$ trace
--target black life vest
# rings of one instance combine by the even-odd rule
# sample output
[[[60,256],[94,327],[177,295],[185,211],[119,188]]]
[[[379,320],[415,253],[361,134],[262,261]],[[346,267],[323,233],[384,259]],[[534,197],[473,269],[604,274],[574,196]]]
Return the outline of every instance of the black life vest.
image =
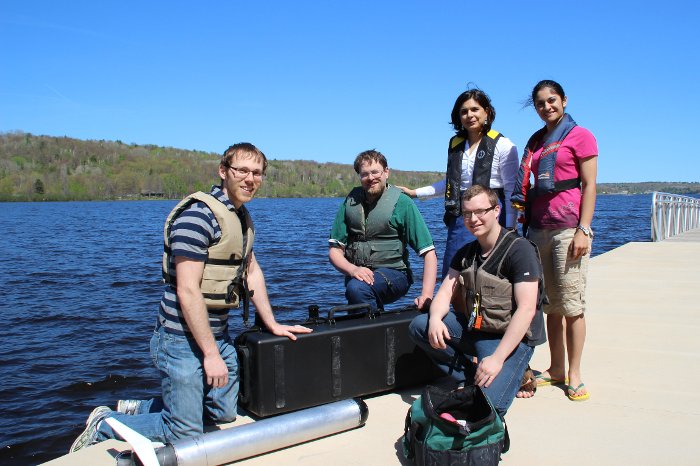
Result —
[[[462,161],[468,139],[463,131],[450,139],[448,150],[448,160],[446,173],[445,206],[446,216],[450,215],[454,217],[461,215],[461,193]],[[494,130],[490,130],[482,139],[477,149],[472,180],[472,185],[479,185],[490,187],[493,160],[497,141],[502,135]],[[503,204],[505,201],[505,194],[503,188],[493,188]],[[498,222],[505,226],[505,209],[503,208]]]

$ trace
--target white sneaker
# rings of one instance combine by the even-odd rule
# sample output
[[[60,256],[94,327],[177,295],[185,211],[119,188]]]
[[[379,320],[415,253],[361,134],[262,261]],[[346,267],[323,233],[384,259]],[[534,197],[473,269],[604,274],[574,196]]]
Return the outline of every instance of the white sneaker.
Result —
[[[86,422],[86,429],[79,435],[70,448],[69,453],[71,453],[79,450],[94,443],[97,435],[97,429],[101,421],[111,413],[113,413],[111,409],[105,406],[99,406],[92,411]]]

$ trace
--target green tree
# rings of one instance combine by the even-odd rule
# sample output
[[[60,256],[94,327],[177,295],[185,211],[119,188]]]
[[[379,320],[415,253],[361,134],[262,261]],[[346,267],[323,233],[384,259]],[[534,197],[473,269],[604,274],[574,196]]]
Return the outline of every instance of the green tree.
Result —
[[[37,178],[35,181],[34,186],[34,190],[35,194],[42,195],[45,193],[45,189],[43,181],[41,179]]]

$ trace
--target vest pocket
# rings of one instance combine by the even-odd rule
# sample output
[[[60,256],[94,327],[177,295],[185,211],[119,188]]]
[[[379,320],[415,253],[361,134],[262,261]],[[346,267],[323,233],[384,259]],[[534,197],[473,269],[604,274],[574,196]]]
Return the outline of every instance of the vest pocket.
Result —
[[[403,268],[402,254],[401,250],[397,250],[397,241],[388,241],[384,242],[375,240],[370,243],[370,261],[374,267]],[[399,241],[398,245],[400,249],[401,244]]]
[[[485,284],[480,288],[481,298],[481,307],[480,311],[482,315],[481,330],[486,332],[503,334],[511,320],[512,312],[512,292],[510,286],[498,285],[491,285]]]

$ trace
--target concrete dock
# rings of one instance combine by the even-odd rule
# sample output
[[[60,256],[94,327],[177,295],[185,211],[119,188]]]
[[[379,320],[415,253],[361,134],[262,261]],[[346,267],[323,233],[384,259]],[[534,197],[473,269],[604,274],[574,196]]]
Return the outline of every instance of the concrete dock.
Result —
[[[588,279],[587,339],[583,355],[583,379],[592,397],[586,402],[569,402],[563,387],[540,387],[534,398],[515,401],[506,418],[511,436],[511,450],[503,456],[503,465],[661,465],[700,465],[700,233],[699,229],[659,243],[630,243],[592,259]],[[400,446],[406,410],[421,391],[417,389],[368,398],[369,418],[365,427],[243,461],[246,466],[292,464],[313,466],[410,464],[403,457]],[[123,442],[109,441],[47,463],[54,465],[81,465],[114,464],[113,455],[127,446]],[[531,366],[535,369],[547,369],[549,361],[548,349],[545,344],[536,350]]]

